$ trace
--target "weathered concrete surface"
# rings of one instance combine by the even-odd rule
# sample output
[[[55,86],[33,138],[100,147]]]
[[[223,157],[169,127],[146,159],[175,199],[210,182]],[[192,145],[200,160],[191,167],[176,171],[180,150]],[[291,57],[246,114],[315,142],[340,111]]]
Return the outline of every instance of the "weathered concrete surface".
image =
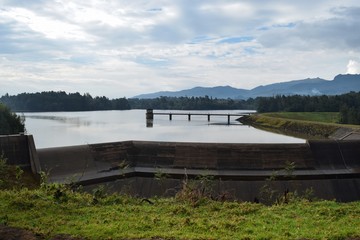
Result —
[[[34,174],[35,173],[39,172],[39,165],[38,158],[34,141],[33,136],[31,135],[15,134],[17,135],[0,135],[0,155],[7,159],[7,163],[13,165],[17,165],[24,168],[31,168]]]
[[[29,160],[29,153],[28,146],[27,142],[28,140],[26,135],[22,135],[18,134],[20,135],[4,135],[0,136],[0,154],[3,154],[4,157],[7,158],[7,162],[10,164],[23,165],[28,165],[29,163],[28,158]]]
[[[269,183],[268,178],[276,175],[275,181],[271,181],[271,186],[279,192],[287,190],[302,192],[311,187],[317,197],[342,201],[360,200],[360,140],[337,140],[309,141],[305,144],[233,144],[158,142],[131,141],[40,149],[36,150],[33,137],[29,135],[0,136],[0,150],[8,160],[8,163],[31,168],[34,173],[47,172],[52,182],[74,182],[92,187],[100,183],[108,184],[113,191],[127,191],[136,195],[148,197],[153,195],[164,196],[171,196],[181,189],[181,185],[184,178],[195,179],[201,176],[211,176],[213,189],[218,194],[226,192],[235,198],[250,201],[260,196],[261,187]],[[290,169],[287,163],[293,162],[295,167]],[[288,171],[283,170],[288,167]]]
[[[345,201],[360,200],[360,141],[309,141],[305,144],[233,144],[154,142],[133,141],[86,145],[58,148],[39,149],[38,152],[41,171],[49,172],[51,181],[72,182],[88,185],[110,182],[115,191],[129,190],[140,196],[162,195],[176,192],[177,187],[185,177],[194,178],[203,175],[212,176],[217,185],[215,189],[218,193],[228,191],[236,198],[250,201],[259,196],[259,191],[269,177],[276,175],[276,180],[271,183],[281,192],[285,189],[303,191],[309,188],[313,188],[317,197]],[[155,176],[163,176],[162,187],[158,186]],[[290,169],[289,162],[293,162],[295,167]]]

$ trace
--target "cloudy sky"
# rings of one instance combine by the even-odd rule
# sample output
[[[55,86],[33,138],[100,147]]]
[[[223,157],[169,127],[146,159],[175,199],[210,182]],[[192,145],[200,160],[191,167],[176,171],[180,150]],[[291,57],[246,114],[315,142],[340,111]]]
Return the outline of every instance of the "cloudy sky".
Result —
[[[339,73],[360,73],[360,0],[301,0],[297,1],[273,0],[170,0],[118,0],[114,1],[96,0],[0,0],[0,95],[54,90],[72,92],[89,93],[94,96],[106,96],[110,98],[131,97],[138,94],[168,90],[179,90],[200,86],[211,86],[228,85],[239,88],[250,89],[260,85],[291,80],[319,77],[330,80]]]

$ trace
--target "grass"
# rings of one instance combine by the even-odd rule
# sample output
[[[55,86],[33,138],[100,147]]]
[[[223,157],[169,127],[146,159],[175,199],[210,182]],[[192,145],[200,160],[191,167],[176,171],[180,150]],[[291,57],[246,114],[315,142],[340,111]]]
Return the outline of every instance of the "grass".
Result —
[[[338,124],[339,118],[339,113],[333,112],[275,112],[273,113],[264,113],[245,116],[239,119],[242,123],[256,127],[265,130],[296,137],[306,139],[320,139],[337,138],[337,131],[342,130],[345,132],[349,132],[360,131],[360,125]]]
[[[261,115],[272,117],[290,119],[307,121],[311,121],[327,123],[338,123],[340,119],[340,114],[337,112],[276,112],[272,113],[265,113]]]
[[[195,207],[191,202],[179,200],[175,198],[150,199],[151,203],[127,196],[114,195],[103,197],[94,204],[93,195],[86,193],[76,193],[66,189],[62,198],[55,198],[51,191],[42,189],[32,190],[22,189],[24,190],[6,190],[0,192],[0,222],[11,226],[24,228],[49,237],[58,234],[65,234],[92,239],[121,239],[142,238],[149,239],[153,238],[174,239],[343,239],[360,236],[360,202],[344,203],[338,203],[331,201],[310,202],[305,200],[300,200],[287,204],[268,206],[253,203],[239,202],[219,202],[205,199]]]
[[[291,198],[288,204],[277,204],[270,206],[254,203],[231,201],[214,201],[208,198],[184,180],[184,187],[175,198],[162,198],[142,199],[119,194],[107,195],[100,190],[92,193],[81,192],[81,189],[73,189],[69,186],[58,184],[49,184],[43,181],[37,188],[28,189],[27,182],[13,181],[14,176],[17,180],[21,179],[19,170],[13,171],[17,167],[1,164],[0,169],[4,174],[8,171],[7,178],[1,177],[4,186],[0,191],[0,225],[4,225],[29,230],[40,236],[49,238],[63,234],[89,239],[351,239],[360,236],[360,202],[342,203],[331,201],[311,201],[301,198]]]
[[[25,186],[28,188],[33,189],[38,187],[39,186],[39,182],[38,181],[31,172],[30,170],[25,170],[25,171],[18,166],[10,165],[6,164],[7,160],[1,154],[0,156],[0,190],[9,189],[20,189]]]
[[[290,117],[295,115],[284,113],[267,113],[265,114],[256,114],[248,116],[245,116],[239,120],[244,123],[261,129],[278,133],[292,136],[305,139],[326,139],[333,134],[340,128],[344,127],[339,124],[314,121],[306,120],[291,119]]]

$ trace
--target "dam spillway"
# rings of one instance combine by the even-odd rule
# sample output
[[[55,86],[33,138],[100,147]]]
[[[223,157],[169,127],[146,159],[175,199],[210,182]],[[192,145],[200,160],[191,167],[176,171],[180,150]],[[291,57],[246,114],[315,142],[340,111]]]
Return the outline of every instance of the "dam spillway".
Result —
[[[360,141],[341,141],[329,140],[317,141],[308,141],[304,144],[253,144],[197,143],[163,142],[133,141],[94,144],[57,148],[38,149],[39,165],[42,171],[49,172],[50,180],[56,182],[73,182],[88,186],[99,184],[109,184],[116,192],[131,187],[131,193],[138,196],[149,197],[156,195],[162,195],[169,189],[177,189],[185,177],[195,179],[199,176],[212,176],[214,188],[217,192],[229,192],[237,199],[251,201],[260,195],[261,188],[272,176],[276,175],[276,179],[271,183],[279,192],[289,190],[304,191],[312,189],[316,197],[344,201],[360,200]],[[161,184],[155,177],[158,173],[165,176]],[[291,163],[293,167],[289,170],[286,165]]]
[[[36,175],[42,172],[48,173],[50,182],[73,183],[82,185],[86,188],[93,188],[101,184],[112,191],[145,197],[158,196],[172,196],[179,190],[184,179],[199,179],[199,177],[210,177],[213,190],[219,194],[227,192],[235,199],[249,201],[259,198],[263,186],[270,183],[277,192],[294,191],[301,193],[311,189],[315,197],[325,199],[335,199],[339,201],[351,201],[360,200],[360,140],[354,140],[310,140],[305,143],[289,144],[249,144],[215,143],[158,142],[146,141],[125,141],[52,148],[36,149],[31,135],[0,137],[0,149],[12,164],[28,165]]]

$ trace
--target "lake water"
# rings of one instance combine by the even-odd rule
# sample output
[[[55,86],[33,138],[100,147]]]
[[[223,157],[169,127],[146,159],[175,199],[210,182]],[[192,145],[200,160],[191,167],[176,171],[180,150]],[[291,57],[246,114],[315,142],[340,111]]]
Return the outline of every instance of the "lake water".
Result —
[[[210,122],[207,121],[207,116],[192,116],[189,122],[187,116],[173,116],[171,122],[168,116],[154,115],[153,127],[147,127],[145,115],[146,110],[127,110],[125,111],[99,111],[77,112],[45,112],[29,113],[19,114],[25,116],[25,125],[28,134],[32,134],[37,148],[41,148],[65,146],[110,142],[133,140],[190,142],[253,143],[303,143],[305,140],[259,130],[242,124],[236,121],[236,117],[232,117],[229,125],[227,125],[227,116],[222,116],[212,117]],[[241,110],[231,111],[201,111],[205,113],[238,113],[242,112]],[[183,112],[188,113],[194,111],[174,111],[171,112]],[[157,110],[153,112],[162,112]]]

